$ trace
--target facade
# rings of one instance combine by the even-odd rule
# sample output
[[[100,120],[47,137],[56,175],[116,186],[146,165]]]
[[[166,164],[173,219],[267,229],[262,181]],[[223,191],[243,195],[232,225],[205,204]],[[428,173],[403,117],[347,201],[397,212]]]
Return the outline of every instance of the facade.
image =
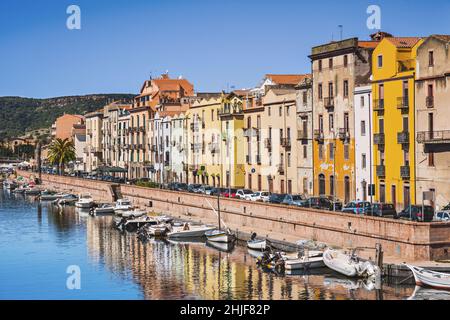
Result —
[[[182,182],[187,183],[188,175],[189,174],[187,166],[188,152],[188,132],[187,119],[185,113],[182,113],[173,115],[170,121],[171,132],[170,134],[171,148],[170,155],[171,159],[170,165],[173,178],[173,181],[178,182]]]
[[[149,160],[148,155],[149,151],[149,142],[147,133],[149,122],[148,120],[152,118],[154,113],[150,106],[141,106],[139,107],[134,107],[129,110],[130,114],[130,120],[128,128],[129,142],[129,152],[128,175],[129,179],[134,179],[147,178],[149,175]]]
[[[416,125],[416,187],[417,203],[422,205],[422,201],[439,209],[450,203],[450,133],[448,119],[450,119],[450,35],[431,35],[417,48],[417,64],[415,89]]]
[[[397,211],[416,203],[415,146],[415,111],[414,102],[416,59],[417,49],[423,41],[419,38],[386,37],[379,44],[373,52],[373,80],[372,84],[374,145],[375,145],[373,163],[376,168],[375,183],[376,201],[391,203],[396,206]]]
[[[102,146],[103,136],[102,132],[103,124],[103,110],[99,110],[94,112],[90,113],[85,116],[86,122],[86,145],[84,149],[84,165],[85,163],[84,171],[88,172],[92,172],[100,166],[103,161],[103,150]]]
[[[79,124],[84,124],[85,120],[84,116],[78,115],[65,114],[57,118],[55,122],[52,126],[52,137],[55,138],[64,140],[65,139],[72,139],[72,126]]]
[[[372,91],[372,87],[369,84],[368,86],[355,87],[354,94],[355,129],[355,152],[356,182],[356,199],[367,201],[373,199],[369,195],[369,185],[372,185],[374,180],[373,178],[372,155],[372,125],[371,121],[372,117],[372,107],[371,109],[372,99],[371,95]]]
[[[313,185],[314,181],[313,166],[313,92],[312,75],[305,75],[305,77],[296,87],[297,124],[297,140],[296,144],[297,152],[297,188],[298,192],[306,196],[311,196],[314,192]]]
[[[85,170],[84,159],[84,151],[86,147],[86,126],[83,124],[77,124],[73,126],[72,131],[72,139],[74,143],[75,150],[75,154],[76,158],[74,163],[73,168],[76,171],[83,171]]]
[[[314,86],[313,90],[314,94],[313,102],[314,108],[313,118],[314,138],[314,194],[334,196],[346,203],[356,198],[355,171],[356,171],[355,158],[354,98],[354,87],[370,84],[372,52],[377,43],[376,41],[359,41],[357,37],[345,40],[331,43],[312,48],[311,56]]]

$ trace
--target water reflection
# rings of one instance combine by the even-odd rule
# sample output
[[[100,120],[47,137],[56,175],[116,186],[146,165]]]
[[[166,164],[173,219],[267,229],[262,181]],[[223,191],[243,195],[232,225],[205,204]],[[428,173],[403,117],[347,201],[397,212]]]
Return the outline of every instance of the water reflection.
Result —
[[[37,290],[46,290],[45,284],[51,289],[52,277],[57,277],[58,270],[51,272],[55,268],[56,260],[61,260],[63,255],[81,264],[88,282],[86,286],[108,288],[103,291],[81,291],[79,298],[114,299],[124,297],[151,299],[235,299],[251,300],[286,299],[311,300],[385,299],[407,299],[414,294],[414,286],[390,286],[385,284],[378,291],[363,282],[343,278],[327,269],[281,276],[271,273],[264,272],[256,267],[255,257],[259,254],[241,246],[226,247],[200,241],[179,242],[162,240],[151,240],[145,243],[138,240],[136,234],[122,233],[112,227],[112,217],[90,217],[87,212],[77,212],[74,207],[66,207],[61,210],[50,203],[39,203],[30,198],[20,198],[15,195],[0,193],[0,226],[4,231],[0,236],[1,243],[11,243],[19,229],[10,226],[20,223],[30,237],[29,242],[23,239],[21,246],[32,246],[37,233],[45,250],[32,256],[16,257],[14,250],[8,250],[9,260],[17,262],[0,267],[5,273],[4,278],[12,274],[26,263],[29,268],[44,260],[46,269],[42,271],[42,282],[38,285],[35,281],[36,275],[30,276],[28,286]],[[17,280],[5,285],[5,289],[15,289]],[[65,292],[56,296],[74,298]],[[22,214],[12,215],[12,211]]]

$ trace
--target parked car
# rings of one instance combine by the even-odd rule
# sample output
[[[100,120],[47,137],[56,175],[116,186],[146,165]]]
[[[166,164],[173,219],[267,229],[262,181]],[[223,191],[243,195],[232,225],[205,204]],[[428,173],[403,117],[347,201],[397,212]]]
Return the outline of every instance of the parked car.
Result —
[[[338,211],[342,210],[342,203],[338,201],[335,202],[335,206],[333,206],[333,201],[332,201],[327,197],[310,197],[302,203],[302,207],[310,208],[314,209],[323,210],[333,211],[334,208]]]
[[[188,191],[188,184],[186,183],[178,183],[175,189],[176,191],[180,191],[184,192]]]
[[[398,215],[394,205],[393,204],[379,203],[374,203],[366,214],[371,216],[384,217],[389,217],[396,218],[397,216]]]
[[[269,199],[271,194],[270,192],[262,191],[257,191],[250,196],[250,200],[252,201],[259,202],[269,202]]]
[[[440,211],[438,212],[437,212],[435,217],[434,219],[435,221],[448,222],[450,221],[450,212],[446,211]]]
[[[428,206],[428,205],[421,207],[423,206],[417,205],[413,205],[406,207],[404,210],[399,213],[398,217],[404,219],[415,221],[426,222],[431,222],[434,218],[434,210],[432,206]]]
[[[236,198],[242,199],[245,200],[250,200],[251,198],[251,196],[255,193],[251,190],[247,189],[238,189],[236,193]]]
[[[212,187],[207,185],[204,185],[202,186],[197,190],[199,194],[200,193],[207,195],[211,195],[211,192],[213,188]]]
[[[350,201],[342,210],[342,212],[347,213],[359,214],[364,215],[368,213],[370,211],[371,207],[371,203],[367,201]]]
[[[288,195],[290,194],[286,195],[282,203],[283,204],[297,206],[301,207],[306,199],[304,196],[298,195]]]
[[[237,194],[237,189],[229,188],[224,188],[225,192],[223,194],[224,197],[231,198],[235,198],[237,197],[236,192]]]
[[[269,198],[269,203],[276,204],[281,204],[284,200],[286,196],[286,194],[279,194],[273,193]]]
[[[189,185],[188,186],[188,190],[186,191],[193,193],[197,193],[199,188],[202,186],[199,184],[191,184]]]

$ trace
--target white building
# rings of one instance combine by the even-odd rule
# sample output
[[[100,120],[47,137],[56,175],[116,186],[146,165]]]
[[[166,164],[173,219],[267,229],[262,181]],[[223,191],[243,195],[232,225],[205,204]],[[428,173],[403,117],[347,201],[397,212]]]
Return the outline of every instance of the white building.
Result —
[[[374,182],[372,163],[372,135],[371,114],[372,110],[371,97],[371,86],[355,87],[354,96],[355,130],[355,145],[356,189],[356,198],[360,200],[370,200],[368,193],[369,185]]]
[[[181,113],[181,114],[173,116],[171,120],[171,137],[170,164],[172,173],[173,181],[176,182],[187,182],[188,174],[187,165],[188,161],[188,150],[187,119],[185,114]]]

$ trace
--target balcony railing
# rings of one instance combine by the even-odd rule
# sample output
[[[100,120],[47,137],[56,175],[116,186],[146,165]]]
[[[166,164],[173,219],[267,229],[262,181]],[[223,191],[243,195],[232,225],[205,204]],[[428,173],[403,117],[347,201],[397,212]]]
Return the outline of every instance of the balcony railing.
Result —
[[[408,110],[409,108],[409,100],[407,96],[397,97],[397,109],[404,110]]]
[[[340,128],[339,131],[339,139],[343,141],[348,141],[346,142],[350,141],[350,133],[348,128]]]
[[[285,171],[284,166],[283,164],[279,164],[277,167],[277,172],[282,175],[284,175]]]
[[[398,144],[409,144],[409,132],[399,132],[397,136],[397,140]]]
[[[409,179],[410,177],[410,166],[404,166],[400,167],[400,174],[401,178],[405,179]]]
[[[450,143],[450,130],[445,130],[443,131],[435,131],[419,132],[417,135],[417,142],[423,144],[445,144]]]
[[[334,107],[334,97],[327,97],[325,98],[324,99],[324,107],[327,109],[333,109]]]
[[[265,147],[270,150],[272,149],[272,142],[270,138],[266,138],[265,141]]]
[[[384,145],[385,143],[385,134],[383,133],[377,133],[379,134],[374,134],[374,144],[377,145]]]
[[[323,131],[317,129],[315,130],[314,131],[314,140],[316,140],[318,142],[323,142],[324,140],[324,135]]]
[[[434,106],[434,96],[429,96],[427,97],[426,98],[426,107],[429,108],[433,108]]]
[[[386,169],[384,165],[379,165],[376,167],[376,171],[377,177],[378,177],[382,178],[386,176]]]
[[[373,107],[374,111],[383,111],[384,109],[384,99],[378,99],[374,100],[374,105]]]

